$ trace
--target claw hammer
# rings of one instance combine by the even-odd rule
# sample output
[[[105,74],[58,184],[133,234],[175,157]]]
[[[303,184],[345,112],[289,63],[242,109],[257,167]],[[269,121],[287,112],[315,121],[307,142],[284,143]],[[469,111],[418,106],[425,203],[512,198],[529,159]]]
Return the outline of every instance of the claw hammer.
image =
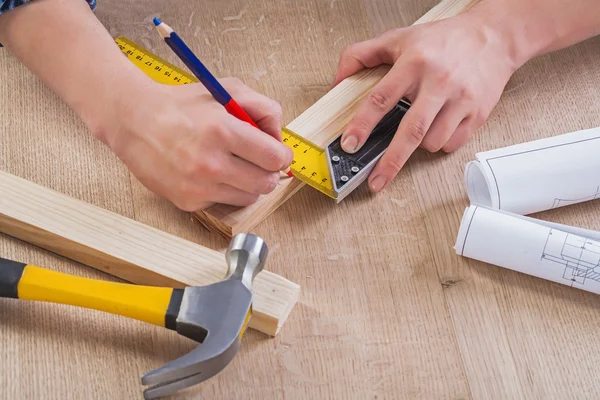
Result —
[[[263,269],[268,253],[268,248],[262,239],[252,234],[242,233],[232,238],[225,254],[229,269],[225,279],[207,286],[187,287],[183,289],[145,286],[96,280],[70,275],[6,259],[0,257],[0,297],[57,303],[93,309],[123,316],[165,327],[202,344],[193,351],[167,364],[144,375],[141,380],[142,385],[154,385],[144,390],[144,399],[152,399],[169,395],[202,382],[217,374],[227,366],[237,353],[252,314],[252,284],[256,275]]]

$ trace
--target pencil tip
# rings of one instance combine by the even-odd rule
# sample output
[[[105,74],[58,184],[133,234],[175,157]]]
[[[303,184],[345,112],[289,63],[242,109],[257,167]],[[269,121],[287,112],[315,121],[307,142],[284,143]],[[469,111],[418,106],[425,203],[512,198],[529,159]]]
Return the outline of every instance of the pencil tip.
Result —
[[[161,20],[155,17],[153,20],[155,26],[157,26],[161,24],[162,23]]]

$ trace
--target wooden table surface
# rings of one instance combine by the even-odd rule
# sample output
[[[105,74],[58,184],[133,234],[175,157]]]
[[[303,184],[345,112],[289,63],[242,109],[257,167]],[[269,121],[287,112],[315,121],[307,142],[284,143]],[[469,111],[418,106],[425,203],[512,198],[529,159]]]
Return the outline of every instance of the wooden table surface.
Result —
[[[329,399],[442,399],[555,399],[600,397],[599,296],[456,256],[453,248],[460,220],[468,201],[463,183],[464,165],[480,151],[600,125],[600,101],[597,94],[600,77],[600,37],[529,62],[515,74],[488,122],[467,145],[451,155],[417,153],[385,193],[373,197],[363,187],[338,206],[307,186],[256,229],[272,248],[268,268],[302,285],[300,300],[280,334],[275,339],[250,331],[237,358],[217,377],[174,398]],[[409,25],[436,4],[436,0],[379,0],[261,1],[215,0],[170,2],[101,0],[96,14],[114,37],[124,35],[181,66],[153,29],[150,18],[158,15],[178,30],[218,76],[237,76],[253,88],[281,102],[286,123],[328,91],[342,47],[393,27]],[[140,375],[193,349],[194,343],[160,328],[108,314],[61,305],[2,300],[0,306],[0,396],[9,399],[141,399]],[[77,117],[6,50],[0,50],[0,169],[220,251],[228,245],[222,238],[208,233],[188,215],[148,192],[110,151],[94,139]],[[0,255],[78,275],[114,281],[110,276],[6,236],[0,236]],[[553,221],[600,229],[600,202],[590,202],[535,215]]]

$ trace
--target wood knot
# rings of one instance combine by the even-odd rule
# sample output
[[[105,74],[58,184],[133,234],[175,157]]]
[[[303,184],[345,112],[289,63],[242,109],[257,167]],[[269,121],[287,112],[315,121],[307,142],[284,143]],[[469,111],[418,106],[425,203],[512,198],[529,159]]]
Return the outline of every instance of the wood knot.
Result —
[[[460,282],[462,281],[459,279],[447,279],[443,281],[442,280],[441,284],[444,289],[445,289],[449,288]]]

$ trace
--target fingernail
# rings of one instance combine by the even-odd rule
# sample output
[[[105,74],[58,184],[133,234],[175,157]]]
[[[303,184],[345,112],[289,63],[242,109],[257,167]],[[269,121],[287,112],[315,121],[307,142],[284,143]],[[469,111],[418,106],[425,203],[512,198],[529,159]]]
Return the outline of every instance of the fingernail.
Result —
[[[371,189],[376,192],[378,192],[385,186],[386,182],[387,182],[385,177],[381,176],[378,176],[374,178],[371,183]]]
[[[345,138],[342,141],[341,145],[343,150],[348,153],[353,153],[357,150],[358,144],[358,139],[354,136],[349,136]]]

